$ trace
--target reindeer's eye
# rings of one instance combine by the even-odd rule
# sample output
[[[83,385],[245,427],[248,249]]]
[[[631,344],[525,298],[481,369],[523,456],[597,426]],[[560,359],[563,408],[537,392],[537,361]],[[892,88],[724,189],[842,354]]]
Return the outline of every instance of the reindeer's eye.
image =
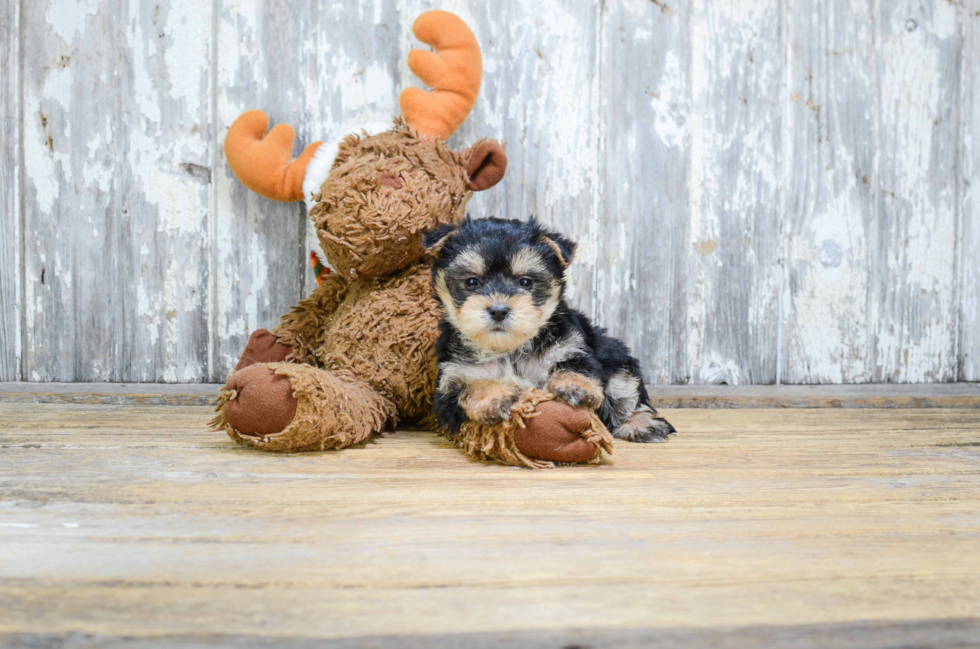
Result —
[[[481,283],[479,279],[475,277],[470,277],[465,280],[465,284],[467,288],[474,289],[479,287]]]
[[[522,288],[526,289],[530,289],[533,285],[533,280],[529,277],[520,277],[517,283]]]

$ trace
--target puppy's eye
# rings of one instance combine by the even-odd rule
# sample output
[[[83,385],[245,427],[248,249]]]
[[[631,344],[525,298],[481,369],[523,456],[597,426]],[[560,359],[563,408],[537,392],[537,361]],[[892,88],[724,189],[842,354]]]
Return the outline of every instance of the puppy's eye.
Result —
[[[474,277],[470,277],[465,280],[465,284],[467,288],[474,289],[480,287],[480,280]]]
[[[530,289],[533,285],[533,280],[528,277],[522,277],[518,280],[518,284],[521,288]]]

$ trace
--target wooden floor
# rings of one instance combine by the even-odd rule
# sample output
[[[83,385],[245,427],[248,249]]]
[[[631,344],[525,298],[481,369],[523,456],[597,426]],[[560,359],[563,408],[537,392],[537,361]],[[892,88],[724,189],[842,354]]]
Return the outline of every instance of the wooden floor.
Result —
[[[0,643],[18,646],[196,646],[220,641],[243,646],[323,646],[314,639],[330,638],[339,646],[870,646],[973,646],[980,637],[980,409],[689,409],[664,411],[681,432],[663,445],[617,443],[612,461],[603,466],[531,471],[472,461],[430,432],[400,432],[344,452],[286,456],[244,450],[204,427],[212,412],[203,406],[0,403]]]

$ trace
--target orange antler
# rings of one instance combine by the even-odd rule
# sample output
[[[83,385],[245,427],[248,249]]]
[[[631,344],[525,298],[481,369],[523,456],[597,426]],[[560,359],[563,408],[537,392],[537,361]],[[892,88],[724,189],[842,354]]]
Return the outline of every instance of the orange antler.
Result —
[[[303,200],[303,182],[307,166],[321,142],[310,144],[296,160],[292,159],[295,130],[286,124],[278,124],[267,134],[269,119],[263,111],[250,110],[238,117],[227,133],[224,146],[227,160],[233,172],[246,187],[267,198],[279,201],[288,202]]]
[[[473,107],[482,82],[482,60],[479,46],[472,32],[463,21],[452,13],[437,10],[422,13],[412,26],[416,38],[436,48],[436,53],[417,50],[411,51],[408,58],[408,66],[432,91],[427,92],[417,88],[407,88],[400,94],[400,105],[403,116],[409,125],[427,137],[446,139],[461,125]]]

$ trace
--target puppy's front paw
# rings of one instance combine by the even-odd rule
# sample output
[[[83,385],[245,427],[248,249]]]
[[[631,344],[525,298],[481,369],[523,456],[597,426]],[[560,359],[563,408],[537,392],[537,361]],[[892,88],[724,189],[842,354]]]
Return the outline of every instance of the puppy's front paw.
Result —
[[[593,410],[599,407],[604,399],[604,394],[600,383],[590,377],[568,371],[562,371],[553,375],[549,381],[547,388],[557,399],[573,407],[581,406]]]
[[[629,418],[612,431],[613,436],[622,439],[633,442],[650,443],[666,442],[669,435],[676,432],[674,428],[667,420],[660,417],[655,409],[644,406],[635,411]]]
[[[520,396],[520,392],[514,385],[489,381],[480,381],[471,385],[460,399],[460,404],[470,419],[485,425],[491,425],[499,423],[509,418],[511,413],[511,408]]]

